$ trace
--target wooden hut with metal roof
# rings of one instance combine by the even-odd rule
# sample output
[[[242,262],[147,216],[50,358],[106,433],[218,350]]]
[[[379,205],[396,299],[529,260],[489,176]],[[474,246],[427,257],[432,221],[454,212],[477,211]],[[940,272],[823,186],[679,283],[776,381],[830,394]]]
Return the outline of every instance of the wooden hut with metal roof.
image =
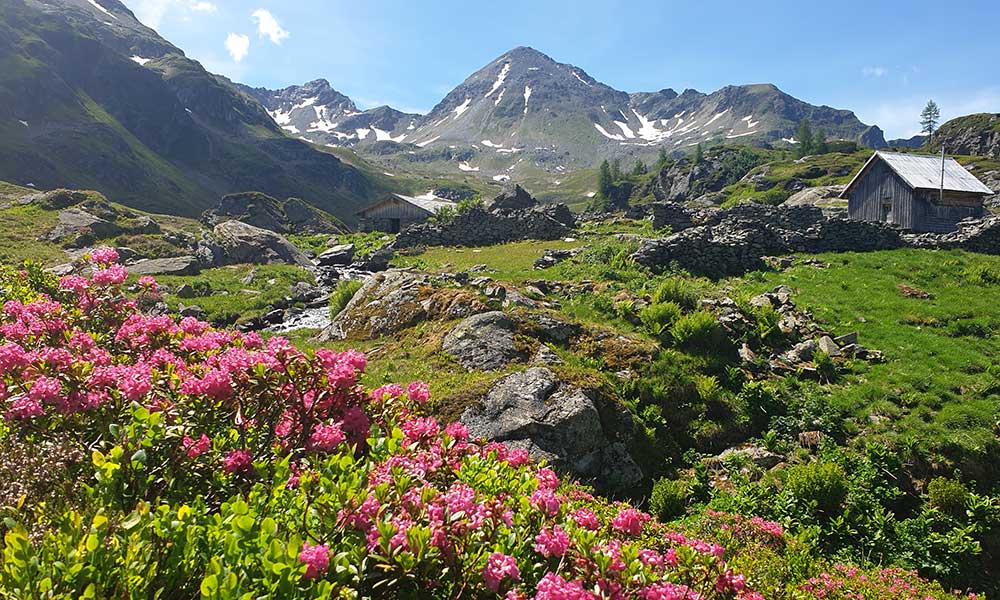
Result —
[[[362,231],[381,231],[391,233],[397,233],[410,224],[422,222],[440,210],[455,207],[455,203],[428,195],[419,197],[406,196],[401,194],[389,194],[356,213]]]
[[[905,229],[920,232],[946,232],[954,230],[958,222],[966,218],[978,218],[984,215],[983,198],[994,193],[952,158],[930,155],[876,151],[842,192],[841,197],[848,199],[849,219],[879,221],[893,224]]]

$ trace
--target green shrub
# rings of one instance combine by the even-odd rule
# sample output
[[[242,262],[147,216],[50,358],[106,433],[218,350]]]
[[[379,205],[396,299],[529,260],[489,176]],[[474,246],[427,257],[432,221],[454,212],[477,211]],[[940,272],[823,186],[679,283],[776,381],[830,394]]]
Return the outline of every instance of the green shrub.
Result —
[[[688,281],[679,277],[674,277],[665,280],[657,287],[651,295],[651,299],[652,303],[673,302],[686,310],[692,310],[697,307],[700,294],[697,288]]]
[[[330,306],[331,318],[335,317],[343,310],[363,284],[361,280],[354,280],[348,279],[339,281],[334,291],[330,295]]]
[[[814,462],[806,464],[793,466],[786,470],[784,484],[785,488],[797,501],[814,507],[818,516],[829,518],[839,513],[848,493],[848,482],[847,477],[842,467],[835,463],[827,462]]]
[[[977,285],[996,285],[1000,284],[1000,269],[985,263],[976,263],[964,269],[962,274],[967,281]]]
[[[674,342],[677,346],[687,349],[706,352],[723,349],[727,342],[725,333],[715,316],[710,312],[701,310],[683,316],[674,323],[671,329],[671,335]]]
[[[654,335],[662,338],[666,335],[677,320],[681,318],[682,314],[681,308],[677,303],[670,301],[665,302],[655,302],[650,304],[641,310],[639,314],[639,318],[648,331]]]
[[[927,487],[927,492],[930,505],[948,514],[957,516],[964,512],[969,493],[967,487],[960,481],[944,477],[936,477],[930,481]]]
[[[685,513],[690,492],[687,482],[683,480],[673,480],[666,478],[661,478],[654,482],[650,498],[650,511],[661,520],[665,522],[681,516]]]

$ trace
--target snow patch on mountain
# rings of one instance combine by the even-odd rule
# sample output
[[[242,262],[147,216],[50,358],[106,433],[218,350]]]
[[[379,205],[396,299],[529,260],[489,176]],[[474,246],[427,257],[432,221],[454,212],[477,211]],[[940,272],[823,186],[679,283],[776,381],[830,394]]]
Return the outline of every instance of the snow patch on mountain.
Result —
[[[604,136],[612,140],[619,141],[623,141],[626,139],[622,136],[617,134],[613,134],[606,131],[599,123],[593,123],[594,127]]]
[[[489,92],[483,98],[488,98],[502,86],[510,70],[510,62],[504,64],[497,78]]]
[[[427,146],[440,138],[440,136],[436,136],[429,139],[419,143],[416,143],[416,146],[423,148]]]
[[[532,91],[531,87],[526,85],[524,89],[523,95],[524,99],[524,109],[523,114],[527,115],[528,109],[528,104]]]
[[[138,55],[134,55],[129,58],[133,61],[142,66],[154,59],[149,58],[145,58]]]
[[[572,75],[578,80],[585,85],[592,88],[592,84],[583,79],[578,73],[577,71],[573,70],[571,70]]]
[[[102,12],[115,19],[118,20],[118,17],[105,8],[94,0],[87,0],[90,4]]]
[[[401,134],[395,137],[392,136],[390,132],[384,131],[376,127],[372,126],[371,129],[375,134],[376,137],[376,141],[390,141],[400,143],[408,136],[405,134]]]
[[[628,125],[627,123],[620,121],[613,121],[622,131],[625,137],[631,139],[636,138],[635,134]]]
[[[480,170],[479,167],[473,167],[466,162],[459,162],[459,169],[465,172],[477,172]]]
[[[463,113],[467,111],[472,101],[472,98],[466,98],[464,102],[453,110],[456,119],[462,115]]]

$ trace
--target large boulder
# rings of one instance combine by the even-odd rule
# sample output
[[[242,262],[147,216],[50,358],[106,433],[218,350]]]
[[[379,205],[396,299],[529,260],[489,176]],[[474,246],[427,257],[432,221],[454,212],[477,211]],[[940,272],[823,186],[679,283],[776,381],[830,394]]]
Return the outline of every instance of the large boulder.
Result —
[[[532,197],[530,193],[520,186],[516,184],[512,185],[509,184],[504,186],[500,194],[495,197],[490,204],[489,208],[495,210],[517,210],[530,208],[538,204],[536,199]]]
[[[391,270],[373,276],[359,289],[341,312],[333,319],[332,323],[317,336],[316,341],[325,341],[351,339],[374,339],[400,331],[428,317],[427,309],[421,301],[423,295],[429,288],[429,281],[426,276],[400,270]]]
[[[317,256],[316,263],[322,266],[331,266],[348,265],[353,261],[355,250],[354,244],[338,244],[329,248]]]
[[[632,424],[628,412],[616,404],[601,402],[595,393],[563,382],[548,367],[535,366],[499,379],[480,402],[466,409],[460,419],[468,428],[472,436],[502,442],[511,447],[526,449],[534,460],[547,460],[557,469],[587,481],[602,491],[624,491],[642,481],[643,473],[628,452],[624,441],[631,432]]]
[[[253,264],[292,264],[310,268],[314,265],[306,255],[278,233],[237,221],[230,220],[216,225],[213,232],[216,240],[223,252],[222,262],[226,264],[248,263]]]
[[[451,355],[464,367],[470,371],[477,370],[488,371],[501,369],[518,359],[524,358],[514,341],[515,323],[511,318],[501,311],[491,311],[466,318],[453,328],[443,340],[442,350]]]
[[[129,265],[128,269],[131,274],[136,275],[190,275],[197,274],[200,270],[201,264],[196,256],[185,255],[176,257],[148,259],[140,260]]]

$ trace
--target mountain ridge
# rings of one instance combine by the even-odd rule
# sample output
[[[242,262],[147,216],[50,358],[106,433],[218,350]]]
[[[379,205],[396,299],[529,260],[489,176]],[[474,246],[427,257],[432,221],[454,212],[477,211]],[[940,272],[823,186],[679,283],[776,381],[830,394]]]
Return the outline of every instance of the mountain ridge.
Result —
[[[382,122],[373,136],[356,127],[371,127],[372,118],[334,121],[320,119],[319,103],[301,106],[311,92],[300,91],[295,94],[301,104],[268,109],[291,134],[331,146],[359,144],[364,141],[400,143],[398,151],[429,155],[433,148],[461,148],[450,160],[466,173],[491,174],[496,181],[509,178],[521,162],[528,162],[557,173],[594,164],[602,158],[647,157],[662,147],[673,154],[688,151],[697,144],[736,143],[791,145],[800,121],[807,117],[815,129],[823,129],[830,138],[854,140],[877,149],[886,145],[881,129],[862,123],[852,111],[806,103],[767,83],[725,86],[709,94],[688,88],[679,93],[669,87],[653,92],[623,92],[599,81],[578,66],[560,62],[528,46],[518,46],[492,60],[446,94],[425,116],[394,112],[394,118]],[[314,82],[281,90],[263,90],[260,94],[277,97],[296,89],[307,90]],[[309,134],[302,133],[301,123],[307,123]],[[364,115],[378,109],[357,112]]]

